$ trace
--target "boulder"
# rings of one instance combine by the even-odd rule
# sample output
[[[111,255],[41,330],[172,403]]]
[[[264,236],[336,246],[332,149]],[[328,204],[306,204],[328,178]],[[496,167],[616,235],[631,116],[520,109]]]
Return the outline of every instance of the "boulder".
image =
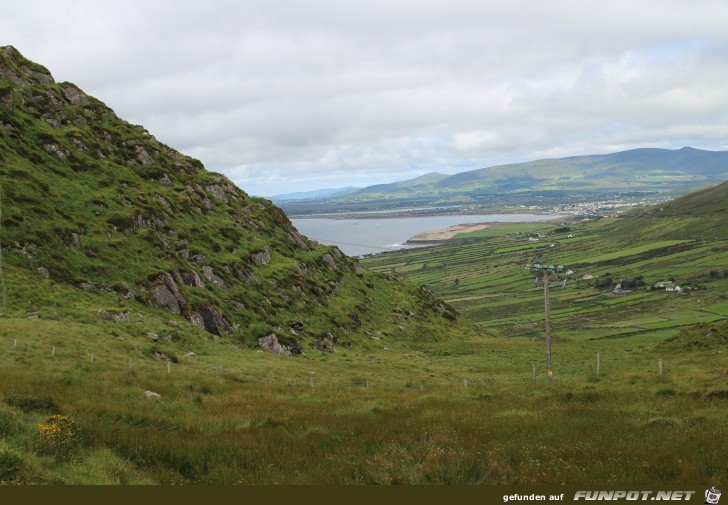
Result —
[[[290,235],[296,245],[301,249],[308,250],[309,248],[305,241],[298,232],[294,231],[290,231]]]
[[[333,270],[338,270],[336,264],[336,263],[332,255],[327,253],[322,258],[325,263]]]
[[[131,315],[128,311],[120,313],[111,313],[100,309],[97,313],[97,317],[100,319],[110,321],[131,321],[132,319]]]
[[[182,282],[187,286],[203,288],[205,287],[205,283],[198,274],[194,271],[187,272],[181,272],[179,276]]]
[[[275,333],[270,333],[272,334],[257,339],[258,345],[263,349],[271,353],[289,356],[297,354],[301,354],[300,346],[296,340],[294,340],[290,343],[286,344],[281,343]]]
[[[179,288],[172,276],[168,273],[156,278],[156,285],[153,290],[153,293],[158,303],[175,314],[181,314],[181,309],[187,302],[179,290]]]
[[[170,357],[168,356],[163,352],[159,350],[155,349],[151,353],[154,358],[159,360],[161,361],[170,362],[172,361]]]
[[[332,332],[328,332],[323,336],[315,343],[315,347],[318,351],[332,353],[336,352],[333,346],[338,340],[338,339]]]
[[[60,86],[61,91],[66,99],[72,104],[78,106],[82,106],[89,105],[90,102],[88,96],[84,92],[74,85],[69,83],[65,83]]]
[[[224,333],[226,334],[231,332],[232,328],[229,322],[220,314],[215,309],[207,308],[187,315],[188,320],[194,325],[204,329],[214,335],[218,336]]]
[[[262,265],[268,264],[271,260],[271,256],[270,249],[266,245],[263,250],[259,252],[252,255],[251,257],[254,262],[260,264],[264,264]]]
[[[162,396],[158,393],[148,390],[143,393],[144,397],[154,399],[160,399],[161,397]]]
[[[211,266],[203,266],[203,273],[214,285],[223,290],[228,289],[225,283],[222,278],[215,274]]]

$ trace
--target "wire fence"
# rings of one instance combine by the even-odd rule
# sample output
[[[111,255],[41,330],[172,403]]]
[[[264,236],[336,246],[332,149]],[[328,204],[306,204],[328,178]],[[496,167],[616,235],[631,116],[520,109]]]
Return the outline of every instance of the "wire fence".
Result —
[[[459,377],[421,376],[398,380],[390,377],[354,377],[339,379],[321,372],[303,372],[299,370],[291,371],[291,375],[283,376],[275,372],[268,373],[238,365],[215,363],[212,357],[189,353],[181,359],[165,357],[151,359],[140,353],[123,357],[87,350],[76,349],[36,342],[24,343],[15,338],[11,343],[10,353],[14,355],[16,364],[32,367],[42,361],[47,364],[49,360],[71,370],[79,369],[146,378],[161,384],[165,377],[174,377],[184,368],[185,372],[245,385],[253,385],[300,390],[323,389],[331,390],[348,389],[395,389],[415,391],[446,390],[474,390],[483,389],[505,391],[510,387],[522,387],[529,384],[534,386],[548,384],[546,376],[539,376],[535,362],[524,364],[522,375],[517,373],[506,376],[487,376],[469,377],[464,374]],[[601,364],[601,353],[596,353],[595,377],[599,379]],[[661,357],[653,370],[662,376],[665,367]]]

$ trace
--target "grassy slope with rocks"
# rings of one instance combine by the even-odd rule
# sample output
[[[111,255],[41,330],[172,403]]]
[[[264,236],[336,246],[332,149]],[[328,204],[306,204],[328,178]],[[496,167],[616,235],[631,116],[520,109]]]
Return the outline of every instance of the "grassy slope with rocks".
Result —
[[[329,334],[343,341],[355,340],[364,331],[396,330],[406,338],[434,338],[451,325],[455,313],[423,292],[382,276],[368,273],[335,248],[320,246],[299,235],[282,211],[266,200],[251,198],[221,175],[208,172],[197,162],[156,141],[144,128],[121,121],[107,106],[68,83],[56,83],[45,69],[24,59],[13,47],[0,48],[0,161],[2,165],[4,262],[9,275],[18,270],[39,294],[60,283],[93,293],[114,292],[116,300],[112,306],[102,305],[98,309],[118,313],[137,310],[137,304],[164,307],[182,324],[194,324],[216,335],[254,346],[256,339],[275,333],[280,341],[300,340],[304,347]],[[399,332],[395,309],[414,313],[403,332]],[[8,308],[20,306],[15,286],[8,286]]]

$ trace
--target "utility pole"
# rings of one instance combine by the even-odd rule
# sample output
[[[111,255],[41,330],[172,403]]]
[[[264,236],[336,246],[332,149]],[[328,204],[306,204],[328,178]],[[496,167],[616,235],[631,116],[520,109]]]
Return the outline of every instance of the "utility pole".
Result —
[[[541,271],[544,288],[545,325],[546,333],[547,368],[547,374],[548,382],[551,383],[553,379],[552,352],[550,305],[549,294],[549,274],[555,272],[563,272],[566,268],[562,265],[543,265],[540,263],[526,264],[526,269],[537,272]]]

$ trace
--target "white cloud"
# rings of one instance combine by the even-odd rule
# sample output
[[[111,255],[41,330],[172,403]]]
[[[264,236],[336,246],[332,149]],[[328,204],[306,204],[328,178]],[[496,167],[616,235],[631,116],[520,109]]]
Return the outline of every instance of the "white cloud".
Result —
[[[0,21],[1,44],[13,44],[28,57],[48,66],[58,80],[70,80],[109,105],[123,118],[144,125],[162,141],[203,161],[209,169],[224,172],[249,192],[271,194],[321,187],[391,181],[435,170],[450,172],[550,155],[572,155],[643,146],[724,148],[728,100],[724,90],[727,79],[728,5],[723,1],[642,0],[540,2],[533,0],[488,1],[372,0],[366,2],[259,0],[171,0],[108,2],[85,0],[5,0]]]

